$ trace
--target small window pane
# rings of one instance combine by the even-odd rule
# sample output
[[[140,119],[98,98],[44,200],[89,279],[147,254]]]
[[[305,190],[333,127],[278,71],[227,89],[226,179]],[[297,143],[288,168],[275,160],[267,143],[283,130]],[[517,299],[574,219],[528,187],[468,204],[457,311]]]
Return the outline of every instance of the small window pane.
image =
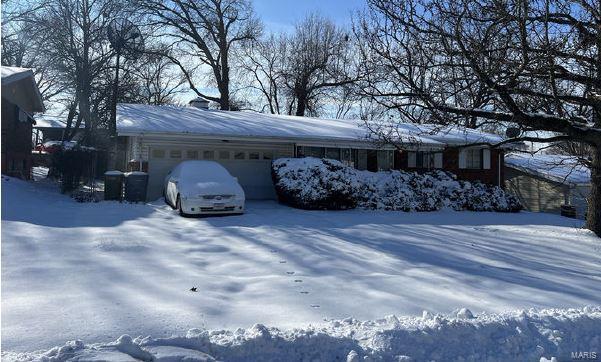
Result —
[[[340,149],[338,148],[326,148],[325,154],[325,158],[337,160],[340,160]]]
[[[180,150],[170,150],[170,158],[181,158],[182,156],[182,151]]]
[[[392,151],[384,150],[378,150],[377,153],[377,166],[378,170],[390,170],[392,167]]]
[[[466,167],[469,169],[480,169],[482,164],[481,160],[481,156],[482,152],[481,149],[468,149],[466,153]]]
[[[219,158],[223,160],[231,159],[230,158],[230,152],[228,151],[219,151]]]
[[[165,156],[165,150],[159,149],[153,149],[152,152],[152,157],[155,158],[164,158]]]
[[[308,147],[303,147],[303,156],[309,157],[324,158],[325,154],[325,148],[321,147],[312,147],[306,146]]]
[[[259,152],[249,152],[249,159],[253,160],[257,160],[261,157],[260,156]]]
[[[272,160],[273,158],[273,152],[271,151],[267,151],[263,152],[263,159],[266,160]]]
[[[198,151],[194,150],[188,150],[186,153],[186,157],[189,159],[198,159]]]
[[[367,170],[367,150],[363,149],[359,149],[358,151],[357,149],[357,169],[362,170]]]
[[[234,154],[234,159],[245,159],[245,152],[243,151],[236,151]]]
[[[205,150],[207,151],[203,151],[203,159],[214,159],[215,152],[211,150]]]

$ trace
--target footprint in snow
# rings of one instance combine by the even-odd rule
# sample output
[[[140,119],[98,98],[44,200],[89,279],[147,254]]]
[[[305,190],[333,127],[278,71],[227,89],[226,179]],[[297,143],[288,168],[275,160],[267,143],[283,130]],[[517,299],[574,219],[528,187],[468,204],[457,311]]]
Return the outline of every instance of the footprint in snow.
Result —
[[[277,253],[277,250],[270,250],[271,253]]]
[[[292,275],[296,273],[293,271],[288,271],[286,272],[288,275]]]
[[[300,291],[301,294],[309,294],[309,292],[307,291]]]
[[[311,304],[310,306],[313,308],[320,308],[320,306],[316,304]]]
[[[294,282],[296,283],[300,283],[303,281],[300,279],[295,279]]]
[[[282,260],[280,261],[278,262],[282,264],[288,263],[284,260]]]

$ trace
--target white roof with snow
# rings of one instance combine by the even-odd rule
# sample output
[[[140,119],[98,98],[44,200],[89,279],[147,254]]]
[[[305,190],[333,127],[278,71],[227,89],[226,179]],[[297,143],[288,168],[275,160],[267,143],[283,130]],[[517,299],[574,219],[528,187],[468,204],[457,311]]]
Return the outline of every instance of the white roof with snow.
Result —
[[[66,128],[66,118],[62,116],[50,115],[45,113],[41,114],[35,116],[36,124],[35,128]],[[82,121],[79,128],[86,128]],[[76,126],[72,123],[72,127]]]
[[[505,156],[505,162],[507,166],[521,171],[551,180],[556,182],[574,184],[589,184],[591,175],[590,170],[579,162],[575,157],[563,155],[540,154],[518,153],[512,153]]]
[[[32,70],[27,68],[14,67],[2,66],[0,71],[1,75],[1,84],[4,85],[24,79],[31,77],[34,75]]]
[[[0,69],[1,77],[2,97],[14,104],[18,105],[24,111],[31,113],[44,111],[43,101],[38,87],[35,80],[33,71],[31,69],[15,67],[1,66]]]
[[[205,110],[192,107],[141,105],[143,104],[119,104],[117,111],[117,127],[119,135],[154,134],[195,134],[207,136],[222,136],[276,138],[304,140],[329,140],[362,141],[367,139],[368,133],[362,121],[352,120],[321,119],[317,118],[234,111]],[[429,125],[400,124],[397,135],[412,142],[440,146],[444,144],[464,144],[478,142],[495,143],[501,141],[501,137],[472,130],[467,131],[446,127],[442,129]]]

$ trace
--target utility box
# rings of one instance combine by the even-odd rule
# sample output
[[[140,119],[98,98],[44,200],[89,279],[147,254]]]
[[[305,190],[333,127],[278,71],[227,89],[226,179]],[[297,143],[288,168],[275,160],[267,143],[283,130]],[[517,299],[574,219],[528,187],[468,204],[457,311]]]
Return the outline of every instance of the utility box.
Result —
[[[560,210],[561,217],[562,216],[572,218],[576,218],[577,214],[577,210],[576,210],[575,206],[569,205],[561,205]]]
[[[105,172],[104,177],[104,200],[115,200],[122,201],[123,181],[124,176],[123,172],[114,170]]]
[[[148,180],[148,174],[144,172],[139,171],[129,172],[130,173],[125,174],[125,200],[131,202],[142,202],[146,201],[146,197]]]

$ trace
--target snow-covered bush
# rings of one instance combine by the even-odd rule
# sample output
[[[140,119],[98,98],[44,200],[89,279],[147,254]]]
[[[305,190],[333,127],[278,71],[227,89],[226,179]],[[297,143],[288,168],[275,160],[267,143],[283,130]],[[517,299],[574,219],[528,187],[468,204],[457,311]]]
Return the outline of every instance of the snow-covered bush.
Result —
[[[295,207],[306,209],[347,209],[356,207],[357,203],[358,183],[353,169],[345,166],[339,161],[327,159],[308,158],[294,159],[278,159],[272,163],[272,173],[276,190],[280,201]]]
[[[370,209],[401,210],[406,211],[432,211],[450,207],[455,210],[492,211],[513,212],[519,211],[522,207],[517,198],[505,192],[499,187],[459,180],[451,173],[438,170],[420,174],[396,170],[381,172],[360,171],[344,165],[338,161],[326,159],[302,158],[298,159],[278,159],[273,162],[272,171],[277,194],[281,201],[295,207],[307,209],[341,209],[359,207]]]

